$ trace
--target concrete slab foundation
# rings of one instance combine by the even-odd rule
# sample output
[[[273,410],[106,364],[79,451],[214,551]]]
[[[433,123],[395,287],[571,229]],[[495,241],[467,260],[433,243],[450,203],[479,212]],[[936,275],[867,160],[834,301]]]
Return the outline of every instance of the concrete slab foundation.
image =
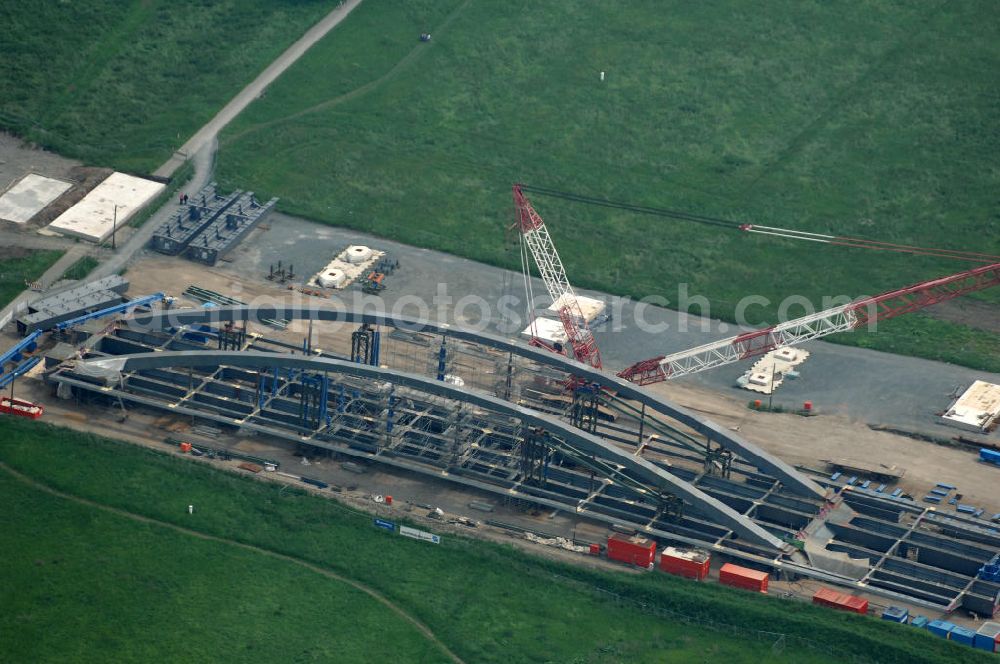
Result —
[[[120,227],[127,223],[129,219],[162,191],[167,186],[161,183],[115,172],[96,187],[78,203],[59,216],[47,229],[65,235],[78,237],[93,242],[101,242],[110,236],[114,227]]]
[[[0,198],[0,220],[8,221],[18,224],[24,224],[73,186],[71,183],[31,173],[24,177],[6,191]]]

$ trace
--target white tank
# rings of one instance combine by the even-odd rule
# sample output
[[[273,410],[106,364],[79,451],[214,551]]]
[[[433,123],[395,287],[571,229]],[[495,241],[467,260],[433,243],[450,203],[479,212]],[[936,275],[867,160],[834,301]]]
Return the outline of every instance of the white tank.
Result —
[[[372,254],[372,250],[368,247],[363,245],[351,245],[344,252],[346,261],[352,264],[358,264],[363,263],[371,258]]]
[[[328,268],[319,274],[318,281],[321,287],[328,288],[341,288],[346,282],[347,278],[345,272],[339,269]]]
[[[792,362],[796,360],[798,355],[795,349],[784,347],[775,352],[775,356],[780,359],[788,362]]]

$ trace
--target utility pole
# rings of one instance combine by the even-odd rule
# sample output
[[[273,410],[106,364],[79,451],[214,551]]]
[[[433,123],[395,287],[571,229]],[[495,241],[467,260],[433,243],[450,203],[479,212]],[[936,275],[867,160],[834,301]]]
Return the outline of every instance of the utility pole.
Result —
[[[773,397],[774,387],[774,383],[775,365],[774,360],[772,357],[770,380],[768,407],[768,412],[772,412]]]
[[[116,237],[115,239],[116,231],[116,227],[117,209],[118,205],[115,203],[113,210],[113,217],[112,240],[112,251],[116,250]]]

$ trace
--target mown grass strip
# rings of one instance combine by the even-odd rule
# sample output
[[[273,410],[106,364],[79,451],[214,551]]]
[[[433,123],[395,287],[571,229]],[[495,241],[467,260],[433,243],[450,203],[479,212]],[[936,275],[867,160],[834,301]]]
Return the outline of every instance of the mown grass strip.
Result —
[[[0,474],[0,499],[7,508],[0,518],[5,534],[0,544],[6,563],[0,571],[6,629],[0,639],[0,659],[11,662],[83,661],[150,662],[336,661],[364,663],[372,661],[450,661],[417,627],[364,591],[324,570],[174,526],[163,525],[45,489],[5,471]]]
[[[0,3],[0,50],[4,55],[4,67],[0,69],[0,121],[6,129],[65,155],[131,172],[151,172],[304,32],[334,8],[326,0],[130,0],[126,2],[76,3]]]

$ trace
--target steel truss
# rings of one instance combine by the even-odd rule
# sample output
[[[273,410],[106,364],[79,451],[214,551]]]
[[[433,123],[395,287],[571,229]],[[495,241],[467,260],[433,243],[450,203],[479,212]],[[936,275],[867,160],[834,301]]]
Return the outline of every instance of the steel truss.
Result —
[[[541,427],[549,433],[561,454],[611,480],[618,486],[657,507],[657,497],[664,492],[678,496],[691,503],[697,511],[730,529],[742,539],[761,547],[779,550],[784,546],[779,539],[728,506],[660,467],[557,419],[488,395],[462,389],[443,381],[333,359],[250,351],[236,352],[214,351],[167,351],[89,360],[87,364],[124,373],[184,367],[213,367],[212,378],[224,367],[229,371],[251,367],[257,371],[266,367],[274,371],[269,408],[278,407],[285,396],[295,372],[331,372],[368,382],[390,383],[398,395],[401,390],[415,390],[437,398],[450,399],[520,420],[523,426]],[[439,417],[429,417],[420,431],[420,417],[408,433],[413,444],[430,447],[431,439],[446,432]],[[238,408],[249,413],[243,424],[252,416],[260,416],[265,409],[248,404]],[[298,412],[279,414],[279,421],[295,425],[299,422]],[[208,397],[203,392],[199,401],[221,401],[228,407],[234,406],[228,398]],[[372,411],[364,415],[365,429],[374,430]],[[133,385],[141,376],[132,376],[128,382]],[[287,372],[287,378],[282,379],[280,372]],[[190,396],[185,395],[185,400],[194,403]]]
[[[618,376],[640,385],[646,385],[695,373],[760,355],[781,347],[797,345],[832,334],[854,330],[873,322],[882,321],[960,296],[964,294],[1000,284],[1000,264],[992,264],[938,279],[924,282],[846,304],[763,329],[749,332],[665,356],[660,356],[639,362],[620,372]]]
[[[391,335],[416,336],[437,335],[508,355],[507,359],[533,363],[532,372],[537,373],[547,371],[560,374],[563,380],[573,375],[582,381],[599,384],[606,392],[614,393],[619,400],[627,400],[655,415],[690,428],[768,474],[780,480],[787,489],[806,496],[821,497],[826,492],[813,481],[786,463],[728,429],[647,391],[637,388],[634,384],[557,354],[523,344],[508,338],[447,324],[410,318],[405,316],[321,308],[311,304],[306,306],[291,305],[263,306],[232,305],[205,309],[177,309],[133,316],[136,326],[142,329],[169,329],[181,326],[220,324],[229,321],[257,321],[277,319],[341,322],[396,328]],[[498,394],[513,399],[519,395],[506,388],[507,380],[498,381]]]
[[[595,340],[580,306],[577,296],[567,277],[564,267],[545,224],[524,195],[520,185],[514,185],[513,194],[518,216],[518,226],[523,240],[535,262],[549,295],[556,306],[575,359],[596,368],[601,368],[601,357]],[[525,278],[529,277],[526,264],[524,264]]]

